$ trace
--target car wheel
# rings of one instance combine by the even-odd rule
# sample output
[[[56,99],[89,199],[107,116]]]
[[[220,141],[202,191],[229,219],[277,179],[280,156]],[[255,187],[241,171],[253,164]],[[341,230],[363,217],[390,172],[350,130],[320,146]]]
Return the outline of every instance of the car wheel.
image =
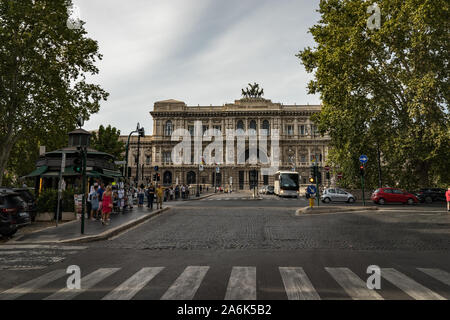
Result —
[[[432,199],[432,198],[428,196],[425,198],[425,202],[429,204],[431,204],[433,200]]]
[[[351,197],[348,199],[348,203],[354,203],[355,201],[355,199]]]
[[[324,203],[328,203],[332,200],[331,199],[327,197],[323,199],[323,200]]]
[[[382,198],[381,197],[378,201],[378,204],[383,205],[385,204],[385,200]]]
[[[412,205],[414,202],[415,201],[411,198],[410,197],[407,201],[408,206],[409,205]]]

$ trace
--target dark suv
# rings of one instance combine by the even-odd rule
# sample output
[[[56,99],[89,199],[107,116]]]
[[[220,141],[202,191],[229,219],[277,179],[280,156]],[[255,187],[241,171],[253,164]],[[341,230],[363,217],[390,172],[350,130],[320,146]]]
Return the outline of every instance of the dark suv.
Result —
[[[27,211],[29,214],[32,222],[34,222],[36,217],[37,211],[37,206],[36,201],[33,195],[28,188],[14,188],[13,191],[19,194],[22,199],[24,200],[27,205]]]
[[[30,215],[26,211],[27,205],[18,193],[1,190],[4,192],[0,192],[0,235],[9,237],[16,233],[18,229],[31,223]]]
[[[446,191],[445,189],[435,188],[424,188],[415,193],[420,202],[433,203],[431,202],[438,201],[446,201],[446,199],[445,195]]]

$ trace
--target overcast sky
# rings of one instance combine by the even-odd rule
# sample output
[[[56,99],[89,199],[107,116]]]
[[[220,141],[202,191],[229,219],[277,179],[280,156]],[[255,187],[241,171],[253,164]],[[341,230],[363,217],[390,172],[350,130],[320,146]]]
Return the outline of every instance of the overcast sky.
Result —
[[[127,134],[136,127],[138,121],[145,127],[148,134],[152,131],[152,120],[149,114],[155,101],[174,99],[184,101],[188,105],[222,105],[240,98],[241,88],[245,88],[249,82],[257,82],[264,88],[265,98],[286,104],[320,104],[319,96],[308,95],[306,87],[312,76],[306,73],[295,53],[307,46],[315,46],[312,37],[307,30],[318,21],[318,0],[99,0],[73,0],[80,10],[81,17],[90,36],[99,42],[100,52],[105,56],[99,64],[100,74],[91,80],[99,84],[111,94],[108,101],[102,103],[100,112],[92,116],[85,126],[89,130],[98,128],[100,124],[110,124],[121,130],[122,134]]]

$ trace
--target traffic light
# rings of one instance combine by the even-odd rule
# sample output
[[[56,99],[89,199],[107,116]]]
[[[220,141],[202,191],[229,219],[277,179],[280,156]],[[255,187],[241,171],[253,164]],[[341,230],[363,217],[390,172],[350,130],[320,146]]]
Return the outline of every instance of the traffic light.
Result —
[[[74,168],[74,172],[80,174],[82,173],[83,163],[83,155],[81,150],[78,150],[75,154],[73,162]]]
[[[310,177],[309,181],[312,183],[314,183],[316,180],[316,165],[315,167],[314,165],[310,167]]]
[[[360,165],[360,175],[363,176],[364,176],[364,173],[365,169],[363,165]]]
[[[158,182],[162,179],[160,179],[160,175],[161,174],[157,173],[157,180]]]
[[[326,179],[329,180],[330,180],[330,172],[326,172]]]
[[[316,182],[315,181],[315,180],[312,176],[310,179],[309,177],[309,182],[312,183]]]

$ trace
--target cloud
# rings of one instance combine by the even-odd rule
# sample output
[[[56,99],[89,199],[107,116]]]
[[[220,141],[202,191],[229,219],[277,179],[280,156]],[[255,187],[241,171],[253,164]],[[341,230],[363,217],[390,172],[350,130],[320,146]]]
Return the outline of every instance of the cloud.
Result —
[[[177,0],[94,1],[74,0],[81,10],[81,16],[91,37],[99,42],[101,52],[105,59],[99,63],[100,74],[90,80],[102,85],[111,95],[108,101],[102,104],[102,109],[87,122],[87,129],[95,129],[101,124],[111,124],[126,134],[140,122],[151,133],[152,120],[149,114],[155,101],[172,98],[185,101],[189,105],[222,105],[240,98],[240,90],[249,82],[259,82],[265,90],[265,97],[275,102],[305,104],[320,104],[319,97],[307,95],[306,84],[313,77],[306,73],[295,54],[304,47],[314,45],[312,36],[306,32],[320,18],[315,11],[319,1],[265,0],[228,1],[206,0],[187,1]]]

